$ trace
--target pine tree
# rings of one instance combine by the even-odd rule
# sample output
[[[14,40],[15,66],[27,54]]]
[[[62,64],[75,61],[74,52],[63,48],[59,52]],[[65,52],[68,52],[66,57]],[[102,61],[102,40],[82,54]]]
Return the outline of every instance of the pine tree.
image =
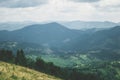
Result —
[[[25,55],[24,56],[24,52],[21,48],[21,50],[17,50],[16,58],[15,59],[15,63],[18,65],[26,66],[27,65],[27,61]]]

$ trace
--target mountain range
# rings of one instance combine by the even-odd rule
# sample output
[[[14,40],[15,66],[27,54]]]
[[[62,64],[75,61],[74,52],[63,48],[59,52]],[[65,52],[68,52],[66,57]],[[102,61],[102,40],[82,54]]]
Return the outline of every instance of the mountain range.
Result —
[[[16,30],[12,31],[2,30],[0,32],[0,40],[1,42],[5,41],[22,42],[33,43],[49,47],[65,47],[62,49],[67,49],[67,48],[72,50],[73,49],[78,49],[85,50],[101,48],[100,49],[106,48],[109,49],[109,48],[113,49],[113,47],[117,47],[115,48],[119,49],[120,37],[119,38],[120,30],[120,26],[118,26],[102,30],[95,31],[94,29],[89,29],[84,31],[80,30],[76,30],[67,28],[64,26],[55,22],[51,23],[45,24],[36,24],[27,26],[21,29]]]
[[[98,30],[99,29],[100,30],[105,28],[109,28],[120,25],[120,23],[111,22],[107,21],[101,22],[103,21],[60,21],[56,22],[70,29],[82,30],[91,29],[93,29],[91,28]],[[48,22],[37,22],[29,21],[26,21],[22,22],[0,22],[0,30],[6,30],[11,31],[21,29],[27,26],[35,24],[43,24],[52,23],[50,21]]]
[[[107,21],[102,21],[104,22],[98,21],[71,21],[67,22],[58,22],[61,24],[71,29],[75,29],[82,30],[94,28],[94,29],[98,29],[111,28],[111,27],[120,25],[120,23],[118,23]]]
[[[53,23],[41,24],[35,24],[29,25],[23,28],[11,31],[3,30],[0,31],[0,48],[6,48],[15,51],[22,48],[25,52],[26,53],[30,55],[42,55],[45,60],[48,61],[55,62],[55,64],[61,65],[66,66],[67,65],[71,65],[71,62],[73,62],[72,64],[77,63],[77,60],[81,65],[81,62],[87,62],[87,63],[93,60],[93,59],[102,60],[119,60],[120,54],[120,35],[119,37],[120,31],[120,26],[114,26],[110,28],[100,29],[99,30],[93,29],[79,30],[66,28],[66,27],[58,23],[54,22]],[[64,60],[65,60],[65,65],[63,63],[60,62]]]
[[[46,24],[41,24],[43,25],[39,24],[31,25],[18,30],[10,31],[0,31],[0,36],[1,40],[0,41],[10,41],[25,42],[34,43],[44,45],[50,45],[48,44],[55,45],[53,46],[66,42],[64,41],[69,41],[68,38],[72,38],[71,39],[76,37],[79,35],[77,35],[79,32],[75,30],[71,30],[57,23],[50,23]]]

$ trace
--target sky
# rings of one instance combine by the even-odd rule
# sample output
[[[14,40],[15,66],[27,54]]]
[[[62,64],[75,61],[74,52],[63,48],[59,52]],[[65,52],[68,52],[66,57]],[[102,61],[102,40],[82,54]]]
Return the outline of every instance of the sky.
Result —
[[[77,20],[86,21],[105,21],[120,22],[120,0],[0,0],[0,22],[8,22],[31,21],[43,22],[46,21],[73,21]]]

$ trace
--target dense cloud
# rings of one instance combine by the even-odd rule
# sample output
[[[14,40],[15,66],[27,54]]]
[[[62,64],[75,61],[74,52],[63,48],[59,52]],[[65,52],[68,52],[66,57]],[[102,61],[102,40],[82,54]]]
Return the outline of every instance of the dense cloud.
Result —
[[[93,21],[110,21],[119,22],[120,20],[120,0],[0,0],[0,22],[13,21],[37,21],[41,22],[48,21],[69,21],[76,20]]]
[[[106,11],[113,11],[111,12],[116,11],[120,11],[120,0],[101,0],[101,1],[95,4],[95,7],[98,9]]]
[[[20,8],[31,7],[38,6],[44,4],[48,2],[48,0],[0,0],[0,7],[13,8]]]
[[[90,3],[93,2],[97,2],[101,0],[72,0],[70,1],[81,2],[86,2]]]

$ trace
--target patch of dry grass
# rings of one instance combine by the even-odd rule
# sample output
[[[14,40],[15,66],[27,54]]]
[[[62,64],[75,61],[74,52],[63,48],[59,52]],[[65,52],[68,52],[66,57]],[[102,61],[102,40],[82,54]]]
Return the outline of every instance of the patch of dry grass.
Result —
[[[62,80],[53,76],[48,75],[40,72],[38,72],[34,70],[33,70],[23,67],[18,66],[13,64],[9,64],[4,62],[0,62],[0,80]]]

